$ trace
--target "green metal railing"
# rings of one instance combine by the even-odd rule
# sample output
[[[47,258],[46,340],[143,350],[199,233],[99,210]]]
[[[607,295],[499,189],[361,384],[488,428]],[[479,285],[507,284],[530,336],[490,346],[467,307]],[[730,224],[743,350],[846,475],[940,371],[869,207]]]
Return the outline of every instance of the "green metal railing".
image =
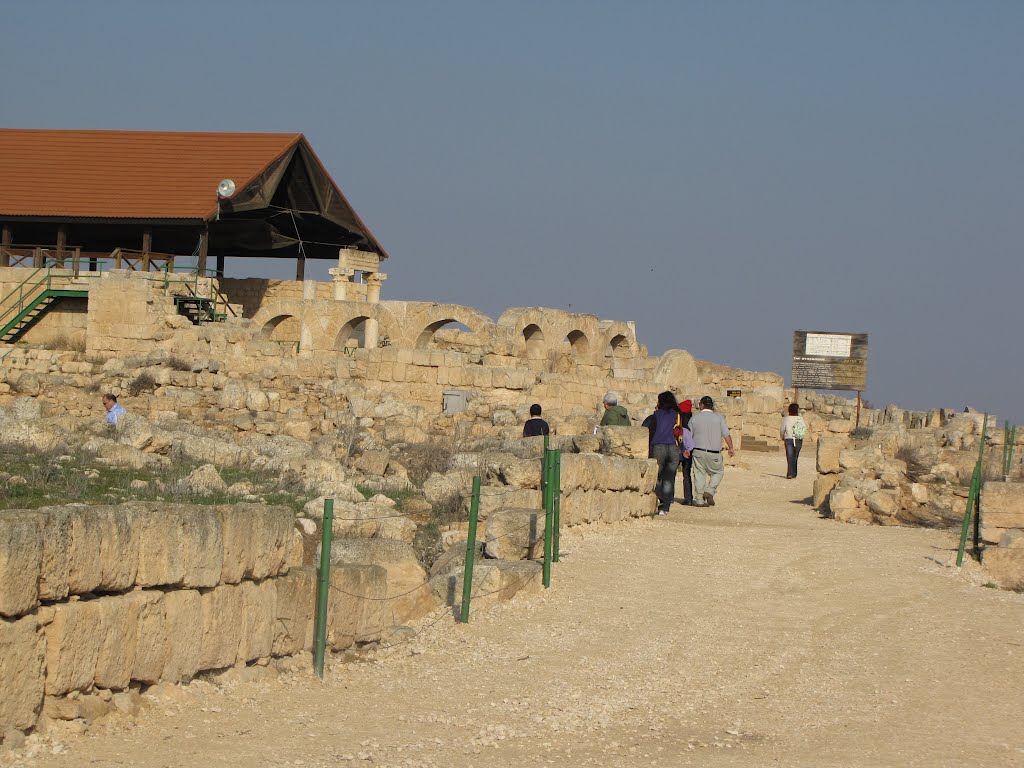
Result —
[[[1004,482],[1008,481],[1011,473],[1016,434],[1016,425],[1011,425],[1007,419],[1004,425],[1004,439],[1002,463]]]
[[[86,289],[79,284],[77,288],[74,283],[77,277],[73,272],[69,273],[61,267],[47,264],[34,270],[10,292],[0,300],[0,339],[4,339],[13,331],[16,336],[22,323],[30,322],[33,311],[42,305],[48,299],[60,296],[86,296]]]
[[[964,515],[956,563],[957,567],[962,566],[966,543],[973,514],[975,523],[974,548],[977,557],[979,546],[979,532],[980,492],[983,481],[983,464],[985,445],[987,436],[988,416],[987,413],[984,417],[980,439],[979,456],[972,475],[966,510]]]
[[[330,584],[330,567],[333,532],[333,499],[325,499],[322,523],[322,532],[316,610],[314,621],[313,655],[314,671],[319,678],[323,680],[326,647],[328,600]]]

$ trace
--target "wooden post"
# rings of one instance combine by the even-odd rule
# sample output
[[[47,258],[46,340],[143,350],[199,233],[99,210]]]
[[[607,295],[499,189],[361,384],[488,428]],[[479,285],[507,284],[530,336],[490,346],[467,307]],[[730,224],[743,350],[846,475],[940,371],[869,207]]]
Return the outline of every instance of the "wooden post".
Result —
[[[855,428],[859,427],[859,423],[861,406],[861,391],[857,389],[857,402],[856,411]]]
[[[794,387],[794,403],[798,405],[799,405],[799,400],[800,388],[798,387]]]
[[[300,281],[300,282],[304,280],[305,262],[305,258],[304,254],[300,254],[297,259],[296,268],[296,281]]]
[[[143,271],[148,272],[150,271],[150,255],[152,248],[152,237],[151,230],[144,230],[142,239],[143,263]]]
[[[208,245],[209,239],[208,231],[203,231],[200,236],[197,270],[201,276],[205,273],[207,266]]]
[[[10,258],[9,251],[12,241],[12,232],[11,227],[7,224],[2,225],[2,235],[0,235],[0,267],[5,267],[10,266]]]
[[[225,257],[221,254],[216,255],[216,276],[220,279],[224,278],[225,262]]]
[[[64,268],[64,254],[66,245],[67,231],[65,225],[59,226],[57,231],[56,260],[56,266],[60,268]]]
[[[73,273],[75,277],[78,277],[80,273],[80,269],[81,249],[78,245],[73,250],[72,263]]]

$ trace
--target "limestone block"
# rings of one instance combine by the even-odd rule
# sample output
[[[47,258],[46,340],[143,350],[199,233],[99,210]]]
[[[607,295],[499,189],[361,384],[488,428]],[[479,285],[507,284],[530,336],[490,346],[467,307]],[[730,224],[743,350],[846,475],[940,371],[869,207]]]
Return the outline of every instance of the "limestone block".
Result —
[[[136,636],[136,650],[132,676],[132,680],[153,685],[160,680],[167,660],[168,632],[165,615],[164,593],[156,590],[142,590],[129,593],[123,597],[129,602],[129,622],[134,617]]]
[[[888,520],[894,520],[900,509],[900,501],[899,492],[891,490],[879,490],[867,497],[866,501],[868,508],[873,514],[878,522],[885,522]]]
[[[364,451],[355,461],[355,466],[361,471],[369,475],[377,476],[381,476],[385,475],[390,459],[390,454],[386,451],[377,451],[372,450]]]
[[[867,446],[860,448],[847,448],[840,451],[839,458],[840,467],[844,470],[867,468],[872,467],[882,461],[882,455],[879,449],[874,446]]]
[[[824,436],[818,440],[816,458],[817,470],[818,474],[831,474],[840,472],[840,454],[848,445],[848,440],[844,438]]]
[[[45,510],[42,558],[39,579],[39,592],[41,600],[59,600],[67,597],[69,590],[68,583],[72,557],[71,522],[73,513],[77,513],[78,509],[59,507]]]
[[[2,511],[0,515],[0,616],[14,617],[31,611],[39,604],[39,583],[43,554],[43,528],[44,516],[36,512]]]
[[[331,554],[332,563],[375,565],[383,567],[387,574],[387,590],[384,611],[386,621],[391,624],[404,624],[428,613],[438,607],[436,597],[427,583],[427,574],[419,562],[412,546],[403,542],[384,539],[344,539],[333,542]]]
[[[0,695],[0,735],[12,729],[26,731],[35,725],[42,706],[45,680],[45,670],[44,666],[46,646],[44,637],[38,628],[38,618],[34,615],[28,615],[16,620],[0,619]]]
[[[995,544],[1007,529],[1024,529],[1024,483],[1009,483],[988,481],[983,484],[980,501],[981,517],[981,531],[983,540]]]
[[[578,453],[595,453],[600,451],[601,447],[601,440],[597,435],[585,434],[577,435],[572,438],[574,450]]]
[[[379,640],[384,627],[385,614],[384,609],[387,593],[387,572],[385,568],[375,565],[344,564],[332,567],[328,607],[327,643],[332,649],[337,650],[348,648],[355,644]]]
[[[273,622],[276,608],[276,589],[274,579],[266,579],[260,582],[244,581],[239,587],[242,594],[242,615],[243,625],[237,655],[238,660],[243,662],[271,656],[275,634]]]
[[[182,585],[186,587],[211,587],[219,584],[223,566],[224,549],[223,534],[220,519],[215,510],[208,507],[197,506],[182,508],[181,513],[182,528],[180,537],[183,563],[183,572]]]
[[[1006,548],[989,546],[984,548],[982,555],[982,564],[986,572],[998,583],[1004,588],[1024,591],[1024,548]]]
[[[232,584],[225,584],[212,589],[201,591],[201,610],[202,630],[199,667],[203,670],[220,669],[234,665],[238,655],[243,623],[243,611],[242,592],[240,587]]]
[[[94,681],[98,687],[114,690],[120,690],[128,687],[134,670],[137,639],[137,629],[138,609],[141,604],[138,599],[130,600],[123,596],[110,596],[97,599],[95,603],[100,612],[101,640],[95,668]]]
[[[517,561],[489,560],[479,562],[474,569],[471,588],[470,612],[484,610],[500,602],[507,601],[517,594],[538,594],[542,591],[541,563],[534,561]],[[440,574],[431,578],[430,583],[438,597],[444,604],[461,610],[464,578],[464,571],[460,569],[450,574]]]
[[[293,568],[285,575],[275,579],[276,593],[272,655],[277,656],[294,654],[303,649],[311,650],[313,637],[313,621],[315,610],[317,575],[314,566]]]
[[[178,482],[177,489],[182,493],[204,496],[222,493],[227,490],[227,485],[220,475],[215,466],[211,464],[205,464],[192,471],[189,475]]]
[[[505,485],[517,488],[539,489],[541,484],[542,466],[542,459],[520,459],[508,454],[499,462],[498,473]],[[567,457],[563,456],[563,460]]]
[[[128,504],[116,507],[94,508],[100,534],[100,542],[98,550],[89,551],[89,544],[72,536],[71,547],[74,554],[69,575],[69,588],[76,583],[76,590],[81,588],[72,574],[83,572],[87,559],[99,559],[100,569],[98,589],[107,592],[118,592],[127,590],[136,584],[141,546],[138,529],[135,524],[136,508]]]
[[[834,519],[843,522],[855,522],[870,523],[872,519],[870,512],[859,504],[855,491],[851,487],[839,485],[829,493],[829,508]]]
[[[104,635],[100,600],[76,601],[55,605],[52,620],[46,629],[46,679],[45,690],[48,695],[63,695],[74,690],[86,690],[94,680],[97,662]]]
[[[841,480],[842,476],[838,474],[820,474],[815,478],[813,489],[813,507],[816,509],[822,509],[822,505],[826,502],[831,492]]]
[[[164,597],[165,620],[167,641],[166,648],[166,659],[162,673],[161,679],[170,682],[183,682],[191,679],[200,670],[203,630],[201,594],[197,591],[188,589],[167,592]]]
[[[334,536],[344,538],[373,538],[392,539],[412,544],[416,531],[416,524],[388,506],[369,502],[357,503],[335,501],[333,527]],[[317,498],[306,504],[304,511],[307,516],[318,521],[323,521],[323,498]]]
[[[292,542],[294,514],[289,508],[241,504],[215,507],[223,533],[224,548],[221,580],[225,583],[237,583],[243,578],[261,579],[284,572]]]
[[[507,560],[537,559],[543,557],[545,522],[543,512],[536,509],[506,507],[490,513],[484,526],[485,554],[489,558]]]
[[[647,429],[642,427],[600,427],[597,434],[601,441],[601,452],[610,455],[631,458],[647,458],[649,453],[649,433]]]
[[[527,488],[519,489],[506,486],[483,486],[480,493],[479,516],[481,520],[486,519],[499,510],[508,507],[538,509],[542,508],[542,495],[540,490]],[[468,515],[470,500],[468,493],[462,503],[462,509]]]
[[[152,504],[138,507],[134,520],[139,539],[139,558],[137,574],[137,584],[144,587],[182,583],[185,571],[181,532],[185,524],[185,518],[181,508],[171,505],[160,507]]]

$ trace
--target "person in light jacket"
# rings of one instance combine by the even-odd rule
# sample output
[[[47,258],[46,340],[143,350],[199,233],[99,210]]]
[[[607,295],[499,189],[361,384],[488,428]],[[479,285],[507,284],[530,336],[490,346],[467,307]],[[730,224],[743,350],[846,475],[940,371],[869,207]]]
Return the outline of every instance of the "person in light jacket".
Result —
[[[787,479],[797,478],[798,458],[801,450],[803,439],[806,434],[807,428],[803,417],[799,415],[799,405],[792,402],[788,407],[788,415],[783,418],[780,430],[780,436],[784,443],[787,461]]]

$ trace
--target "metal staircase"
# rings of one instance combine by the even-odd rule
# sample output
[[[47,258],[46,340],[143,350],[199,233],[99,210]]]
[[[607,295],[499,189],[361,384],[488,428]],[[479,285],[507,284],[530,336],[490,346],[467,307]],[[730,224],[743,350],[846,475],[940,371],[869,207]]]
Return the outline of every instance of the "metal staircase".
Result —
[[[88,290],[74,283],[74,276],[70,274],[55,274],[48,268],[37,269],[0,301],[0,342],[11,343],[15,341],[57,303],[61,298],[74,297],[88,297]]]

